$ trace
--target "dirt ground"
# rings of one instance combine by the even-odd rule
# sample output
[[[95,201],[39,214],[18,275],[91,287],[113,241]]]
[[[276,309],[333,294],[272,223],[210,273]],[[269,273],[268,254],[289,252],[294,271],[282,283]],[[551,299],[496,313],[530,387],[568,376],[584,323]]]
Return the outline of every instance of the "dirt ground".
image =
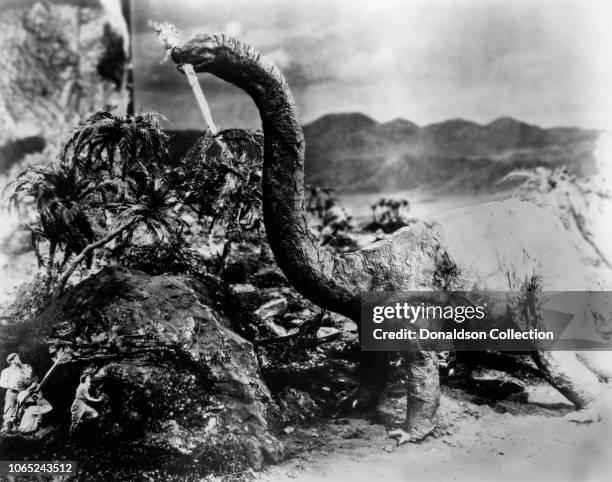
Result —
[[[577,424],[563,418],[571,409],[554,390],[540,383],[528,388],[535,398],[546,403],[548,408],[532,403],[498,402],[494,404],[482,404],[460,390],[445,388],[440,411],[440,426],[433,436],[420,443],[410,443],[397,447],[386,435],[385,425],[361,419],[334,419],[317,427],[298,428],[285,440],[290,458],[258,475],[258,479],[269,482],[290,480],[300,482],[419,481],[543,481],[602,482],[612,480],[612,388],[607,387],[604,393],[604,412],[601,423]],[[398,419],[406,403],[399,398],[390,409]]]

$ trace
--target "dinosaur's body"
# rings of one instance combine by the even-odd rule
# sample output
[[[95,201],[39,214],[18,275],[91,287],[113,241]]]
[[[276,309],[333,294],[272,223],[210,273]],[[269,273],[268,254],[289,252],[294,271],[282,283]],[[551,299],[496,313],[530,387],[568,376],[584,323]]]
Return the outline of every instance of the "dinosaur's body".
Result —
[[[196,72],[209,72],[245,90],[254,100],[261,114],[264,137],[264,161],[263,184],[264,219],[269,242],[279,265],[296,289],[321,307],[349,316],[359,324],[360,301],[359,293],[365,291],[499,290],[521,290],[535,279],[542,290],[584,290],[585,286],[579,261],[559,222],[545,211],[531,204],[515,201],[491,203],[456,211],[410,226],[367,248],[338,257],[320,249],[308,230],[304,209],[304,137],[293,98],[281,72],[248,46],[228,37],[203,35],[172,51],[174,62],[192,64]],[[408,412],[405,429],[412,439],[422,438],[433,428],[440,395],[436,353],[422,352],[408,356]],[[569,352],[537,353],[535,358],[546,377],[579,408],[587,406],[600,393],[597,379]],[[363,384],[349,406],[374,406],[384,386],[388,365],[385,356],[373,354],[363,359]]]
[[[511,200],[502,202],[492,202],[449,212],[399,230],[386,239],[354,253],[344,255],[346,278],[361,291],[395,291],[441,290],[469,291],[476,290],[503,291],[524,289],[534,276],[542,279],[538,287],[545,291],[586,290],[581,264],[560,223],[544,210],[529,203]],[[354,275],[359,272],[363,273],[363,278]],[[450,270],[455,274],[444,274]]]

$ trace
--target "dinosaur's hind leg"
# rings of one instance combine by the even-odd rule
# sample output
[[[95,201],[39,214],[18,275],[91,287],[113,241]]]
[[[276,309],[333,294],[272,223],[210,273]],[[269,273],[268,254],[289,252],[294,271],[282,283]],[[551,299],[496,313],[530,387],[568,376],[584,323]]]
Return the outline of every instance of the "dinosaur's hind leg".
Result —
[[[406,354],[404,358],[407,364],[406,368],[408,373],[407,380],[407,415],[402,429],[391,431],[388,436],[399,438],[399,443],[421,440],[431,433],[435,427],[437,418],[437,413],[440,401],[440,382],[437,352],[420,351]]]
[[[540,351],[533,354],[534,360],[542,372],[547,381],[551,384],[570,401],[575,405],[578,411],[575,415],[570,415],[570,420],[579,421],[597,421],[599,416],[594,409],[596,398],[602,393],[602,388],[595,374],[580,362],[573,351]]]
[[[358,387],[350,394],[340,402],[340,414],[346,414],[353,412],[366,412],[374,410],[378,405],[385,392],[390,370],[389,357],[388,352],[362,352],[362,358],[359,366],[360,378]]]

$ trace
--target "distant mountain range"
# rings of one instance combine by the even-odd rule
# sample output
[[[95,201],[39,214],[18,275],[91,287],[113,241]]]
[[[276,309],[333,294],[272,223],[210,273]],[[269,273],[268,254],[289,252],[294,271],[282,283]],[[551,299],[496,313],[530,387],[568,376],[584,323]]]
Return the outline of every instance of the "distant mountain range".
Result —
[[[513,169],[526,167],[567,165],[576,174],[587,175],[596,172],[593,150],[600,131],[575,128],[559,128],[545,129],[503,116],[486,125],[459,119],[455,119],[422,127],[401,118],[381,124],[361,113],[326,115],[304,127],[306,142],[306,173],[308,182],[318,185],[330,185],[342,188],[345,192],[384,191],[407,189],[423,186],[450,192],[472,192],[496,189],[496,182]]]
[[[344,192],[379,192],[424,187],[454,193],[495,190],[497,181],[513,169],[546,166],[552,167],[566,165],[576,174],[589,175],[596,172],[593,150],[601,131],[567,127],[545,129],[507,117],[501,117],[486,125],[460,119],[454,119],[421,127],[407,120],[398,119],[385,123],[380,123],[358,112],[326,115],[304,126],[306,145],[306,182],[316,185],[337,187]],[[174,133],[173,146],[177,155],[184,153],[201,133],[195,131],[179,131]]]

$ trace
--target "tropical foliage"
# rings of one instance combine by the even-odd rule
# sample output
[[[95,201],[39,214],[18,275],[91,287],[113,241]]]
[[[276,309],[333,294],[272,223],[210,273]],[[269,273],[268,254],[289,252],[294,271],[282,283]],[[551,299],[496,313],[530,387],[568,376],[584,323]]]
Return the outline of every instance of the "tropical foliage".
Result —
[[[104,184],[87,178],[73,165],[55,163],[48,166],[35,166],[22,173],[9,187],[12,191],[8,202],[18,208],[32,202],[39,216],[30,226],[33,247],[40,265],[47,265],[49,276],[55,261],[55,255],[58,250],[64,253],[61,265],[65,265],[70,256],[81,251],[85,246],[94,240],[94,229],[90,212],[99,208],[101,199],[100,195]],[[41,244],[48,241],[48,254],[46,262],[41,253]]]
[[[335,189],[328,187],[307,186],[307,194],[305,206],[306,210],[315,220],[318,224],[318,232],[321,245],[339,248],[353,248],[357,245],[354,238],[351,234],[354,229],[353,219],[350,213],[340,202]]]
[[[40,264],[47,264],[47,285],[51,286],[54,271],[60,274],[57,285],[61,291],[79,266],[90,268],[96,250],[119,238],[118,250],[126,246],[138,229],[148,233],[153,244],[159,244],[178,235],[182,223],[175,208],[179,199],[166,180],[164,168],[168,155],[168,137],[160,127],[160,117],[154,114],[143,114],[136,116],[114,116],[106,111],[91,117],[75,130],[59,157],[46,166],[32,166],[9,185],[9,203],[20,210],[29,209],[35,212],[34,220],[29,226],[32,236],[32,242]],[[46,257],[41,253],[44,245],[48,248]],[[56,255],[61,251],[61,261],[56,262]]]
[[[66,143],[61,156],[63,160],[93,174],[124,178],[132,177],[138,178],[142,172],[160,168],[167,161],[169,154],[169,138],[160,125],[164,118],[160,114],[149,112],[133,116],[118,116],[108,112],[98,112],[90,117],[74,131]]]
[[[200,219],[207,217],[211,227],[220,222],[226,224],[228,233],[258,230],[261,226],[261,212],[262,200],[261,185],[263,154],[263,137],[259,131],[237,130],[222,131],[218,136],[206,135],[179,163],[173,171],[174,183],[182,194],[184,204],[196,212]]]
[[[410,202],[402,198],[382,198],[370,206],[372,211],[372,222],[365,228],[371,231],[376,231],[381,230],[385,233],[390,233],[410,224],[412,220],[409,218],[410,206]]]
[[[82,269],[85,273],[103,263],[119,263],[157,274],[164,272],[202,272],[203,266],[185,238],[193,240],[195,226],[186,227],[182,220],[188,209],[196,214],[199,226],[209,232],[208,244],[213,243],[213,232],[222,233],[223,244],[218,260],[205,264],[210,274],[219,275],[224,270],[234,242],[251,232],[258,240],[262,226],[262,192],[263,136],[259,131],[227,130],[215,135],[206,134],[182,159],[172,159],[169,137],[161,127],[162,117],[154,113],[120,116],[100,111],[89,118],[73,131],[57,158],[45,164],[28,168],[9,187],[10,206],[35,214],[29,228],[39,265],[45,267],[46,287],[62,291],[75,271]],[[309,187],[306,206],[313,219],[321,244],[348,250],[355,246],[352,217],[341,205],[334,189]]]

